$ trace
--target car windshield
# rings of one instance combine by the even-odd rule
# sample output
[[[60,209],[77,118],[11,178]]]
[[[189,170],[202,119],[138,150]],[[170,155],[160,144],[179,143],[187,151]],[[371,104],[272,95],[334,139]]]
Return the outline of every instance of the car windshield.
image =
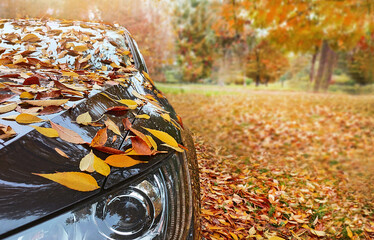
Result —
[[[26,67],[31,69],[46,68],[68,69],[75,70],[85,69],[86,70],[101,70],[108,71],[119,66],[126,67],[133,66],[131,54],[124,33],[127,30],[98,23],[94,23],[51,20],[47,21],[19,19],[17,20],[2,20],[0,23],[0,55],[1,53],[0,65],[17,65],[17,67]]]

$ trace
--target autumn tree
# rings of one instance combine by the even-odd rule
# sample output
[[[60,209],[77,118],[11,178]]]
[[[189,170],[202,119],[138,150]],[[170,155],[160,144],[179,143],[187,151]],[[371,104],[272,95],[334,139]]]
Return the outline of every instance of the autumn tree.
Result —
[[[210,3],[206,0],[198,1],[200,0],[184,0],[175,3],[174,8],[174,27],[176,34],[176,45],[177,61],[183,74],[184,81],[191,82],[198,82],[202,79],[210,77],[213,61],[214,43],[215,39],[211,27],[212,20],[209,17],[209,9]]]
[[[374,83],[374,67],[373,69],[374,63],[374,35],[372,35],[367,38],[363,37],[361,39],[355,48],[348,54],[347,59],[347,67],[348,73],[358,84],[363,85],[371,83]]]
[[[260,83],[267,84],[275,81],[284,74],[289,66],[288,60],[281,51],[272,45],[267,41],[263,39],[251,52],[247,57],[246,71],[246,75],[254,80],[257,87]]]
[[[236,68],[244,72],[245,71],[247,54],[254,47],[255,35],[253,30],[250,25],[251,22],[245,15],[241,14],[246,8],[248,2],[235,0],[225,0],[223,1],[213,1],[212,8],[215,12],[212,28],[214,30],[216,41],[216,49],[215,53],[219,68],[218,79],[218,83],[222,86],[225,82],[225,73],[232,77],[229,67],[235,65]]]

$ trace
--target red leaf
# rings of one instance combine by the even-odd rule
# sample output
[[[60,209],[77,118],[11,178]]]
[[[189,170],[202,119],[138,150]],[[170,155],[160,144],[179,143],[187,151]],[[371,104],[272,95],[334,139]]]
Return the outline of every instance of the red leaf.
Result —
[[[36,84],[40,86],[40,82],[38,77],[34,76],[32,76],[26,79],[25,80],[23,83],[23,85],[31,85]]]
[[[102,152],[110,154],[125,154],[125,152],[114,148],[102,146],[91,146],[95,149]]]
[[[133,137],[131,137],[132,145],[134,151],[140,155],[152,155],[153,151],[152,151],[147,143],[141,138],[137,136]]]
[[[17,74],[7,74],[5,75],[1,75],[0,78],[17,78],[21,75]]]
[[[117,116],[121,116],[126,114],[129,109],[128,107],[124,106],[117,106],[109,108],[108,108],[105,113],[110,114]]]

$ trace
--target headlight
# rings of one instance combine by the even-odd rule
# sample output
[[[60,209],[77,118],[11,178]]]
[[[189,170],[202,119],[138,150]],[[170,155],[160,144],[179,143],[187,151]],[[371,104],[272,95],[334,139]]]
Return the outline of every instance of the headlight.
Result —
[[[28,239],[39,240],[77,240],[85,239],[89,240],[104,239],[186,239],[190,231],[192,217],[192,194],[190,178],[187,161],[185,154],[179,153],[171,156],[159,164],[153,170],[143,174],[133,181],[109,191],[77,207],[70,211],[41,223],[7,238],[9,240],[24,240]]]

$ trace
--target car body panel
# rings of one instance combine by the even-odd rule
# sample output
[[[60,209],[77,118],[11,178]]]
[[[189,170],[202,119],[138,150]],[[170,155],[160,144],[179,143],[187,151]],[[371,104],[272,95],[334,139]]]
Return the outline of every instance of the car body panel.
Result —
[[[20,125],[15,122],[0,119],[0,123],[10,125],[19,135],[5,141],[0,140],[0,237],[8,236],[68,210],[75,206],[101,194],[116,185],[124,183],[137,175],[150,169],[170,154],[170,148],[160,146],[160,150],[168,150],[169,153],[137,157],[141,160],[148,160],[147,164],[139,164],[129,168],[113,170],[107,178],[97,173],[92,173],[101,188],[91,192],[81,192],[70,189],[32,173],[45,173],[79,171],[79,161],[92,150],[85,144],[78,145],[64,141],[59,138],[49,138],[42,135],[28,125]],[[178,119],[176,114],[169,102],[145,75],[147,71],[143,58],[139,51],[135,42],[130,36],[127,31],[123,30],[124,36],[127,40],[131,52],[134,58],[134,63],[138,71],[131,74],[129,80],[122,84],[110,85],[104,85],[101,90],[92,90],[86,98],[75,100],[68,103],[71,108],[49,116],[51,121],[76,132],[89,144],[100,127],[86,126],[79,125],[76,121],[77,116],[88,111],[94,120],[100,119],[108,107],[119,106],[116,102],[101,94],[103,92],[110,96],[116,96],[122,99],[136,99],[135,93],[152,96],[159,104],[147,102],[135,111],[135,114],[148,114],[152,120],[139,119],[135,118],[133,113],[129,112],[122,117],[110,116],[111,120],[119,126],[122,133],[122,137],[117,136],[117,140],[113,142],[115,133],[108,131],[108,141],[111,145],[106,145],[123,151],[129,148],[131,143],[127,140],[123,140],[128,134],[122,123],[123,117],[128,117],[132,123],[134,128],[146,134],[148,132],[141,127],[161,130],[168,133],[176,139],[178,143],[184,144],[189,149],[188,154],[195,182],[194,191],[194,200],[199,205],[198,180],[198,169],[192,140],[190,134],[177,124]],[[174,122],[169,122],[160,116],[160,112],[168,113]],[[93,152],[100,158],[104,159],[109,155],[95,150]],[[70,158],[65,158],[56,152],[56,147],[67,154]],[[50,127],[49,122],[32,124],[38,126]],[[0,117],[16,114],[16,110],[0,115]],[[7,78],[1,78],[0,83],[12,80]],[[195,212],[198,213],[199,206],[195,205]],[[47,75],[53,78],[53,70]],[[12,73],[17,73],[18,69],[12,69]],[[39,70],[34,70],[33,74],[38,73]],[[40,69],[42,74],[47,71]],[[194,226],[200,226],[196,221]],[[199,217],[195,215],[195,221]],[[0,69],[0,74],[4,69]],[[198,227],[194,230],[198,232]],[[155,139],[159,144],[162,143]]]

